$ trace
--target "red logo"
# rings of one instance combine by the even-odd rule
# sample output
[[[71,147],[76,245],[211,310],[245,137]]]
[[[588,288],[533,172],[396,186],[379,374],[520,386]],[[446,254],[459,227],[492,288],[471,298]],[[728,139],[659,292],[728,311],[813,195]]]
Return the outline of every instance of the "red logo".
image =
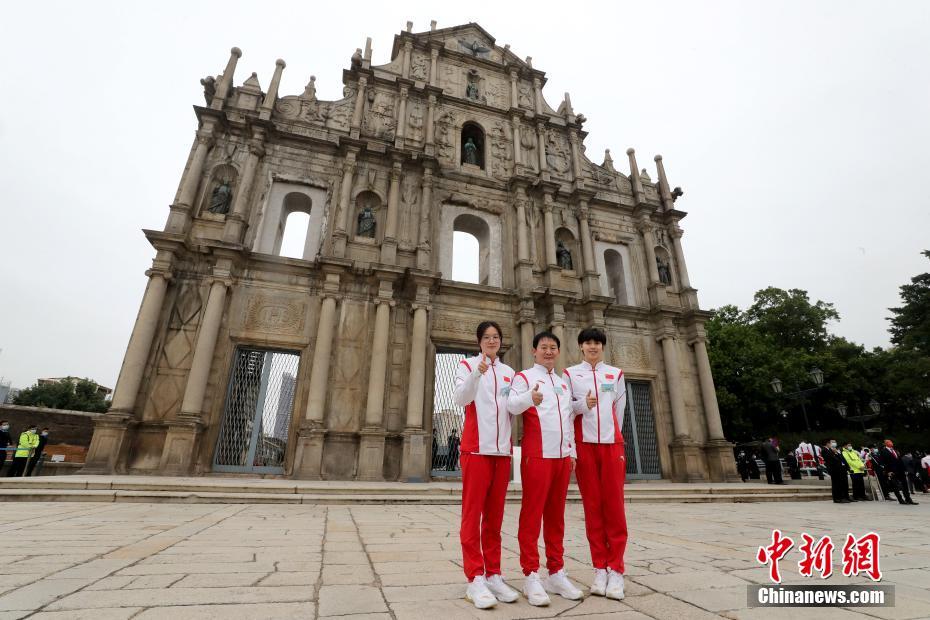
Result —
[[[503,377],[504,382],[511,382],[511,378],[506,376]]]
[[[880,536],[874,532],[870,532],[857,539],[849,532],[843,548],[843,576],[857,576],[860,572],[865,574],[874,581],[880,581],[882,576],[879,564],[879,550]]]
[[[759,563],[764,564],[770,564],[770,579],[775,583],[780,583],[781,579],[778,565],[778,561],[782,559],[788,552],[793,547],[794,543],[791,538],[782,535],[781,530],[775,529],[772,533],[772,545],[765,547],[759,547],[756,558]]]
[[[802,535],[804,542],[799,548],[804,557],[798,564],[802,576],[809,577],[813,576],[813,570],[817,570],[820,574],[821,578],[826,579],[832,574],[832,554],[834,546],[829,535],[822,538],[814,545],[814,538],[804,532]]]
[[[605,375],[606,379],[614,379],[614,375],[612,374],[607,374]]]

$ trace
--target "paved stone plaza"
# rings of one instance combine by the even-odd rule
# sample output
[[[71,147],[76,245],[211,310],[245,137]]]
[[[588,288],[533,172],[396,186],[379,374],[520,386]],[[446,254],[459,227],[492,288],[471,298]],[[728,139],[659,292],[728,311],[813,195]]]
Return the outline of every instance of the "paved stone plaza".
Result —
[[[635,504],[627,507],[632,539],[628,552],[627,599],[622,603],[591,596],[578,603],[555,598],[549,608],[532,608],[524,600],[480,613],[464,601],[457,532],[457,506],[380,505],[361,506],[6,503],[0,519],[7,554],[0,575],[0,618],[94,619],[277,618],[423,619],[572,617],[629,620],[648,618],[815,618],[826,620],[869,616],[900,619],[930,617],[930,541],[926,536],[930,502],[914,507],[877,503],[837,506],[828,502],[733,504]],[[882,536],[881,562],[886,582],[897,586],[896,608],[798,610],[746,608],[746,584],[765,582],[767,570],[753,560],[757,546],[769,542],[773,526],[798,540],[802,531],[842,539],[849,528],[859,536],[874,527]],[[580,505],[569,505],[566,543],[568,573],[583,584],[590,578]],[[508,504],[504,527],[504,571],[512,586],[521,587],[515,539],[518,505]],[[781,566],[787,582],[802,581],[797,568],[798,553],[794,549]],[[834,575],[828,582],[847,585],[855,580]],[[837,568],[841,561],[840,542],[833,558]]]

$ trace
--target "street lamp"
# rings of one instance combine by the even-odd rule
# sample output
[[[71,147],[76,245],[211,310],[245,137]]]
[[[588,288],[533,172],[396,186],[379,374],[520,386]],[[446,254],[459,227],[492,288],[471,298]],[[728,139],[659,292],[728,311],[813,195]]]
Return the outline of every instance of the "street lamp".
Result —
[[[790,432],[790,426],[788,422],[788,418],[789,414],[787,410],[782,410],[780,413],[781,417],[782,417],[786,424],[786,432]]]
[[[781,380],[775,377],[771,380],[770,385],[775,393],[790,399],[798,400],[801,406],[806,430],[810,433],[811,428],[807,414],[805,400],[806,396],[813,393],[822,388],[824,381],[824,372],[815,366],[808,373],[816,386],[805,390],[801,389],[797,380],[794,381],[795,385],[795,391],[791,393],[783,393],[783,384]],[[816,455],[816,450],[813,443],[809,442],[812,447],[815,465],[819,479],[823,480],[823,473],[820,468]]]
[[[781,394],[782,392],[783,385],[780,379],[774,378],[770,383],[773,390],[776,394]]]
[[[845,404],[841,404],[837,406],[837,410],[842,418],[846,418],[847,414],[847,407]]]
[[[879,403],[874,399],[873,399],[869,402],[869,406],[872,411],[876,415],[880,413],[880,403]]]
[[[819,368],[815,367],[809,371],[809,374],[817,386],[822,386],[824,381],[824,373]]]

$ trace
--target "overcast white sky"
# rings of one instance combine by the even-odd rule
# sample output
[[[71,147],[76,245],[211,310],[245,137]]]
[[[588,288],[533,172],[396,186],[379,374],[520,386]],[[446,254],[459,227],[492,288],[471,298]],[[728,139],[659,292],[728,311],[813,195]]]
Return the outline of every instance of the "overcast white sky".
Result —
[[[191,105],[203,103],[199,78],[222,71],[233,44],[243,49],[235,84],[255,71],[266,88],[278,56],[287,60],[280,94],[298,94],[313,73],[321,99],[341,97],[341,73],[354,49],[373,37],[374,63],[388,62],[393,36],[411,19],[415,31],[474,21],[549,75],[545,95],[554,108],[567,90],[577,111],[588,116],[587,155],[600,164],[604,148],[611,148],[617,168],[626,171],[625,149],[635,147],[640,164],[654,173],[653,154],[663,154],[671,184],[686,191],[678,206],[686,212],[684,246],[691,278],[706,309],[733,302],[745,308],[755,291],[769,285],[807,289],[812,298],[835,302],[842,318],[833,331],[870,347],[887,345],[887,308],[898,304],[898,287],[930,266],[918,252],[930,248],[930,215],[925,180],[930,159],[930,2],[673,2],[551,3],[459,2],[366,3],[226,2],[211,3],[21,2],[6,5],[0,27],[0,60],[4,85],[0,119],[0,375],[22,388],[42,376],[79,375],[113,387],[138,308],[153,252],[140,229],[163,227],[196,126]]]

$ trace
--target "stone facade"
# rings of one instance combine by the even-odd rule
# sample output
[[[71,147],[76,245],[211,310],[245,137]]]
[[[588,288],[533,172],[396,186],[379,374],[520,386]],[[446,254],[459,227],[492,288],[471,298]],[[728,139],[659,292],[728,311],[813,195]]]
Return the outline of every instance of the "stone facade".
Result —
[[[240,51],[234,47],[223,74],[204,79],[206,105],[196,108],[199,127],[164,230],[145,232],[156,253],[109,413],[98,418],[85,472],[196,474],[211,472],[235,351],[242,345],[300,353],[283,475],[306,479],[428,480],[434,355],[438,348],[473,348],[475,324],[493,318],[503,326],[511,366],[530,366],[532,334],[547,327],[564,338],[563,363],[578,358],[573,336],[584,325],[599,325],[608,331],[611,362],[623,367],[630,378],[649,381],[662,477],[685,481],[732,479],[736,474],[730,445],[723,437],[705,343],[707,312],[700,310],[682,256],[678,190],[670,190],[659,155],[657,181],[638,169],[633,149],[628,151],[630,174],[617,172],[608,153],[600,166],[585,156],[583,116],[574,112],[568,94],[555,110],[542,97],[545,75],[473,24],[413,34],[409,28],[395,37],[391,63],[372,67],[370,41],[343,73],[344,99],[319,101],[313,76],[301,95],[277,95],[284,62],[279,60],[266,92],[254,73],[238,87],[232,86]],[[451,281],[452,231],[473,233],[480,245],[480,285]],[[285,219],[296,210],[311,217],[302,260],[278,256]],[[374,219],[374,231],[359,224],[368,208]]]

